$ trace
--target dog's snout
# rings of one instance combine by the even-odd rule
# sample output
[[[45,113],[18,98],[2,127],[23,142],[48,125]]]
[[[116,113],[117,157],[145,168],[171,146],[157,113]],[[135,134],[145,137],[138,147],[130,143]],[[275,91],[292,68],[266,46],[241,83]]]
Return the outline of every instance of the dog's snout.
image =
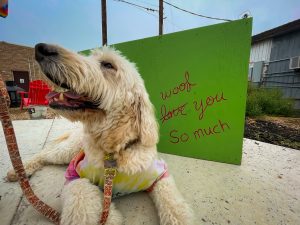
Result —
[[[45,58],[50,56],[54,57],[58,55],[58,51],[57,50],[54,46],[43,43],[40,43],[35,46],[35,57],[37,61],[41,61]]]

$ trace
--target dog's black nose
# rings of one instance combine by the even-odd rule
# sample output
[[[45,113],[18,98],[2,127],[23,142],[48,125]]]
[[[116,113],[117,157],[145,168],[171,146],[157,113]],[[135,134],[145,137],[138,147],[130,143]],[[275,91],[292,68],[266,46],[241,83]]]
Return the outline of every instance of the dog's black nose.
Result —
[[[51,56],[56,56],[58,55],[58,51],[57,50],[54,46],[43,43],[40,43],[35,46],[35,58],[37,61],[41,61],[45,58]]]

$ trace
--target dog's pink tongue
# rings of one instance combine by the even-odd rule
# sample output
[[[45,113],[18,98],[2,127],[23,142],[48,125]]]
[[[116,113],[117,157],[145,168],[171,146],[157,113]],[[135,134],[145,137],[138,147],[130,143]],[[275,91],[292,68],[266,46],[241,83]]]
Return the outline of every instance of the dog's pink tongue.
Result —
[[[82,96],[76,93],[68,91],[69,92],[65,92],[63,93],[65,97],[66,96],[68,98],[77,100],[78,99],[82,97]]]
[[[76,100],[82,97],[82,96],[76,93],[68,91],[69,92],[63,92],[62,94],[68,99],[72,99]],[[59,95],[62,93],[58,92],[52,91],[53,92],[49,92],[46,96],[46,98],[47,100],[55,98],[59,98]]]

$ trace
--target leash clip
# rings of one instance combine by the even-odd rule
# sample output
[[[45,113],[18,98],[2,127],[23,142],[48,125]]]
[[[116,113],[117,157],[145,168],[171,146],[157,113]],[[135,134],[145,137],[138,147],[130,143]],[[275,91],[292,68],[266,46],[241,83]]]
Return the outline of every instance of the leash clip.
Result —
[[[115,168],[105,168],[104,171],[104,176],[106,177],[111,176],[115,177],[117,172],[117,169]]]

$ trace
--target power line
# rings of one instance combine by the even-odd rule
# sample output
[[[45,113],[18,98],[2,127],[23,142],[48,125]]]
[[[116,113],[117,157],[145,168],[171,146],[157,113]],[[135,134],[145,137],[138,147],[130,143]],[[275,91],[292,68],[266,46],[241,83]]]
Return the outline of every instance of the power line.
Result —
[[[153,13],[144,10],[144,9],[138,7],[134,7],[137,9],[154,17],[158,19],[159,17],[155,14],[151,14]],[[162,18],[165,20],[170,24],[176,27],[176,28],[180,30],[184,29],[180,27],[174,23],[166,17]]]
[[[219,20],[224,21],[233,21],[229,19],[218,18],[216,17],[206,16],[201,14],[195,13],[179,7],[170,3],[166,1],[162,1],[165,3],[181,11],[197,16],[209,19]],[[149,11],[155,12],[159,12],[159,10],[152,8],[147,7],[130,2],[123,0],[115,0],[113,1],[125,3],[136,7],[139,8]],[[142,1],[137,0],[137,1],[142,2]]]
[[[201,17],[209,19],[219,20],[226,21],[232,21],[232,20],[220,18],[212,17],[199,14],[183,9],[168,2],[164,1],[163,2],[179,10],[183,11],[187,13]]]
[[[139,0],[133,0],[135,1],[146,4],[153,6],[158,8],[158,5],[155,5],[151,3]]]
[[[135,7],[136,8],[146,13],[147,13],[152,16],[157,18],[159,17],[149,12],[150,11],[155,12],[159,12],[159,10],[151,8],[145,7],[144,6],[133,3],[123,0],[115,0],[113,1],[125,3]],[[177,9],[197,16],[206,18],[211,19],[226,21],[231,21],[233,20],[219,18],[207,16],[203,15],[188,11],[188,10],[183,9],[168,2],[164,1],[163,2]],[[162,18],[166,20],[166,21],[174,26],[179,29],[183,29],[179,27],[166,17]],[[136,1],[140,2],[144,2],[142,1],[136,0]],[[144,3],[146,3],[145,1]]]
[[[141,8],[133,6],[135,7],[135,8],[139,10],[152,16],[156,18],[158,18],[158,16],[154,14],[153,14],[150,12]]]
[[[152,8],[145,7],[137,4],[136,4],[122,0],[115,0],[113,1],[125,3],[130,5],[144,9],[148,11],[156,12],[160,11]]]

